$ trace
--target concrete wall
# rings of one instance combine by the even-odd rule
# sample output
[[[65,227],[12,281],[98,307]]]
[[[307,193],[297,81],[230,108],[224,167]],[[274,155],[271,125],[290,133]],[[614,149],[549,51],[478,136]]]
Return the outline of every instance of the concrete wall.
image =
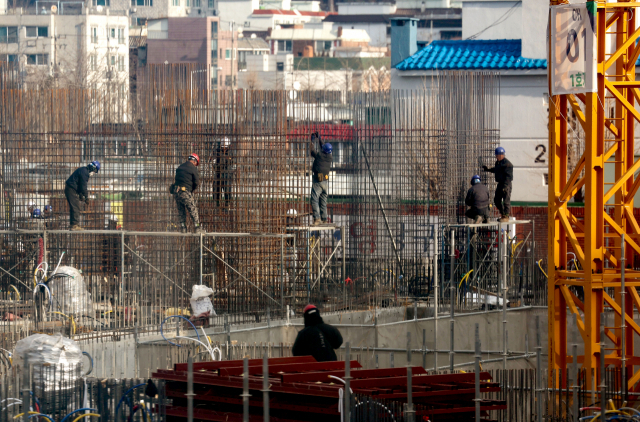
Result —
[[[478,34],[476,39],[522,39],[523,34],[522,1],[518,0],[514,1],[508,0],[477,0],[463,2],[462,15],[463,28],[462,31],[462,39],[466,39],[473,35]],[[500,19],[504,21],[490,28],[488,27]]]
[[[548,14],[548,4],[535,0],[523,0],[522,7],[522,16],[527,18],[522,20],[522,56],[528,58],[545,59],[547,56],[547,36]]]
[[[168,39],[148,39],[148,49],[147,62],[150,64],[160,64],[166,61],[170,63],[194,63],[207,64],[207,61],[209,52],[207,48],[207,19],[191,18],[175,18],[173,19],[168,19]]]
[[[333,30],[337,31],[339,27],[354,29],[360,29],[366,31],[371,40],[368,46],[375,47],[386,47],[390,44],[387,35],[387,24],[383,23],[333,23]]]
[[[337,3],[338,13],[342,15],[376,14],[388,15],[396,12],[396,5],[392,3],[352,3],[347,2],[343,3]]]

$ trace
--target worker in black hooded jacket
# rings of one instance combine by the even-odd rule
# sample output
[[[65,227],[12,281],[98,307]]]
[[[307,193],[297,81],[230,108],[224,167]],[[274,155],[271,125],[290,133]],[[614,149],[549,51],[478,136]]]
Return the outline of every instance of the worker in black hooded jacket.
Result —
[[[497,147],[495,150],[496,161],[494,167],[490,168],[483,166],[483,170],[495,174],[495,180],[498,184],[495,191],[494,202],[502,217],[497,221],[504,223],[508,222],[511,208],[510,199],[512,190],[513,172],[513,166],[511,162],[505,158],[505,149],[502,147]]]
[[[305,328],[299,332],[293,346],[292,352],[293,356],[313,356],[318,362],[331,361],[336,361],[337,357],[334,349],[338,349],[342,345],[343,339],[339,331],[334,327],[323,322],[319,310],[315,305],[309,304],[304,309],[304,318]]]
[[[470,218],[475,224],[488,223],[489,213],[490,195],[487,187],[482,183],[479,175],[474,175],[471,180],[472,187],[468,190],[467,195],[465,200],[465,204],[470,207],[465,213],[466,217]]]

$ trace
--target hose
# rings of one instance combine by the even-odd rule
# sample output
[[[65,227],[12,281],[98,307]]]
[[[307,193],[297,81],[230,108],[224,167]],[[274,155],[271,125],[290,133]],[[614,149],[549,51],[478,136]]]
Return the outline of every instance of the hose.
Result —
[[[83,418],[92,416],[100,418],[101,416],[100,414],[92,413],[88,413],[77,417],[77,418],[72,421],[72,422],[76,422]]]
[[[537,263],[540,269],[545,276],[547,279],[548,277],[548,276],[544,270],[542,269],[541,265],[542,259],[540,259]]]
[[[84,351],[81,353],[89,358],[90,362],[91,365],[89,371],[83,376],[87,376],[91,374],[93,370],[94,366],[94,361],[92,357],[88,352]]]
[[[97,409],[91,408],[79,408],[81,409],[77,409],[67,414],[60,422],[64,422],[72,415],[78,412],[83,411],[97,411]],[[87,415],[83,415],[83,417],[85,416]]]
[[[33,293],[35,297],[35,295],[37,292],[37,287],[39,286],[43,286],[47,291],[49,295],[50,307],[51,308],[53,308],[53,299],[52,294],[49,288],[46,284],[42,283],[37,283]]]
[[[55,312],[51,312],[54,314],[59,314],[69,319],[71,322],[73,329],[73,333],[71,334],[75,334],[76,332],[76,325],[74,320],[73,317],[71,317],[61,312],[57,312],[57,311]]]
[[[61,262],[63,257],[65,253],[66,252],[62,252],[62,253],[59,260],[57,265],[53,273],[51,274],[56,274]]]
[[[17,301],[20,301],[21,297],[19,292],[18,290],[15,286],[11,284],[11,285],[8,286],[12,288],[15,290],[15,291],[17,295]]]
[[[131,388],[124,393],[121,397],[121,398],[116,407],[115,414],[116,419],[118,415],[118,411],[120,406],[125,399],[128,399],[127,395],[132,391],[139,387],[144,386],[147,384],[145,383],[141,383]]]
[[[54,422],[52,418],[50,416],[34,411],[29,411],[28,414],[33,415],[29,417],[40,416],[47,418],[50,422]],[[22,416],[26,414],[25,413],[21,413],[13,417],[14,420],[17,419]]]
[[[181,318],[188,322],[193,328],[197,336],[198,342],[200,339],[200,337],[197,329],[193,323],[188,319],[180,315],[172,315],[167,317],[162,321],[162,322],[160,326],[160,333],[164,340],[171,344],[175,346],[182,347],[182,346],[177,344],[170,341],[164,336],[163,331],[163,326],[166,321],[167,320],[171,318]]]
[[[465,281],[470,275],[474,270],[473,269],[471,270],[465,274],[461,280],[461,281],[458,288],[460,288]]]

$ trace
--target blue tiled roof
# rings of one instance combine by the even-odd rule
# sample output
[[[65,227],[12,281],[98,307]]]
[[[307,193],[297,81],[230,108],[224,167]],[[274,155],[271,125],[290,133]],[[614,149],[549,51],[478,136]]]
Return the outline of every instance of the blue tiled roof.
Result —
[[[469,70],[473,69],[514,70],[547,69],[547,60],[541,59],[529,59],[521,56],[521,40],[460,40],[458,41],[434,41],[424,48],[396,65],[396,69],[401,70]]]

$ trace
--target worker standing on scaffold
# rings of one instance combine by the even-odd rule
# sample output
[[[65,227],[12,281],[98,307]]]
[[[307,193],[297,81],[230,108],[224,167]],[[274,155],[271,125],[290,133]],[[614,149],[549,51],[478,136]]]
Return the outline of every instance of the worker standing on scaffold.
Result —
[[[465,213],[466,217],[470,218],[475,224],[488,223],[489,213],[488,209],[490,202],[490,196],[488,188],[482,183],[479,175],[474,175],[471,180],[472,187],[468,190],[467,195],[465,200],[465,204],[470,207]]]
[[[510,198],[512,190],[513,172],[513,166],[511,162],[505,158],[505,150],[502,146],[495,149],[496,162],[494,168],[488,168],[487,166],[483,166],[483,170],[495,174],[495,180],[498,184],[496,190],[494,198],[494,202],[502,217],[497,221],[504,223],[509,221],[510,207]]]
[[[88,183],[89,179],[93,174],[97,174],[100,170],[101,166],[99,161],[93,161],[86,166],[76,169],[66,181],[65,186],[65,196],[68,202],[70,210],[70,230],[75,231],[83,230],[79,224],[81,211],[80,202],[85,202],[85,209],[88,205]]]
[[[314,160],[312,168],[313,178],[311,196],[311,203],[314,220],[312,225],[317,226],[327,223],[327,205],[328,187],[329,173],[331,168],[333,156],[332,155],[332,144],[323,142],[317,131],[311,135],[311,146],[310,153]],[[315,141],[319,142],[321,148],[321,152],[316,152]]]
[[[200,183],[200,179],[197,167],[199,164],[199,156],[196,154],[191,154],[186,162],[182,164],[176,169],[175,182],[171,185],[170,190],[174,197],[178,210],[180,221],[180,229],[182,233],[187,233],[187,211],[188,211],[195,225],[196,233],[206,233],[200,224],[198,210],[192,193],[196,190]]]

